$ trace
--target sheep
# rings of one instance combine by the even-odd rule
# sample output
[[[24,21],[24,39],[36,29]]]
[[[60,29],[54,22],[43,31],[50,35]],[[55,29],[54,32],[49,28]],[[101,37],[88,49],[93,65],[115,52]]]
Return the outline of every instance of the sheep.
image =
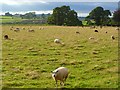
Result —
[[[59,40],[61,39],[56,39],[55,38],[54,43],[58,44],[62,44],[60,45],[64,46],[66,45]]]
[[[80,32],[76,31],[76,34],[80,34]]]
[[[113,41],[115,39],[114,35],[112,35],[111,38]]]
[[[8,35],[4,35],[4,39],[8,40],[9,39]]]
[[[56,88],[57,86],[57,82],[59,79],[60,82],[61,87],[63,85],[64,87],[64,82],[65,82],[68,76],[69,72],[67,68],[63,67],[60,67],[58,68],[52,72],[52,78],[55,80],[56,84]]]
[[[120,27],[119,27],[117,28],[116,29],[116,30],[120,30]]]
[[[95,39],[92,37],[88,38],[91,39]]]
[[[54,43],[61,43],[60,39],[56,39],[55,38]]]
[[[27,31],[29,32],[36,32],[32,29],[31,29],[29,30]]]
[[[17,29],[13,30],[17,32],[20,31],[20,28],[16,28]]]
[[[98,30],[94,30],[94,32],[98,32]]]
[[[90,29],[95,28],[95,26],[91,26]]]
[[[39,27],[40,30],[44,30],[44,27]]]

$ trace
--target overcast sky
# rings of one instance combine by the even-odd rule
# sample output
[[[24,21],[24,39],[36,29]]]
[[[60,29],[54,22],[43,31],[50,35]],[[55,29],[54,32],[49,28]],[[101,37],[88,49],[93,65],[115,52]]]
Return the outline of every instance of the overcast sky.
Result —
[[[120,0],[112,0],[112,2],[109,1],[111,0],[90,0],[92,1],[88,0],[65,0],[65,2],[62,1],[64,0],[0,0],[0,4],[2,9],[0,12],[0,14],[4,14],[5,12],[9,12],[13,14],[18,13],[23,14],[27,12],[34,11],[37,13],[35,14],[39,14],[43,13],[47,14],[48,13],[52,13],[52,10],[56,7],[64,5],[71,6],[69,7],[73,10],[74,9],[78,14],[78,16],[87,16],[89,12],[93,9],[98,6],[102,6],[105,10],[110,10],[111,12],[115,11],[118,7],[118,1]]]

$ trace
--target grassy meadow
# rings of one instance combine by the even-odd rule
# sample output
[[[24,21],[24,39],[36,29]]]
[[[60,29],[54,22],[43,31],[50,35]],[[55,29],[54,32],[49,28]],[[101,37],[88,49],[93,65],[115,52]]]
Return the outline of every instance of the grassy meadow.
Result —
[[[28,26],[20,25],[22,26],[16,25],[12,25],[15,29],[17,27],[21,28],[20,32],[16,32],[12,30],[10,30],[10,25],[3,25],[2,28],[2,62],[3,60],[2,67],[2,80],[3,88],[55,88],[55,82],[52,78],[51,75],[51,71],[52,71],[58,67],[63,66],[68,68],[70,72],[69,76],[66,81],[64,87],[67,88],[118,88],[118,31],[114,29],[116,28],[114,27],[103,27],[101,30],[99,27],[97,28],[98,32],[94,32],[95,29],[90,29],[90,27],[78,27],[56,26],[40,26],[34,25]],[[54,43],[54,38],[58,38],[65,44],[63,45],[62,45]],[[9,36],[10,40],[5,40],[3,36],[7,34]],[[28,32],[28,28],[34,29],[36,31],[34,32]],[[111,40],[111,35],[115,35],[115,40]],[[45,28],[42,30],[38,29],[41,27]],[[88,38],[92,37],[95,39],[90,39]],[[25,30],[21,29],[25,28]],[[80,33],[76,33],[76,31],[78,32]]]

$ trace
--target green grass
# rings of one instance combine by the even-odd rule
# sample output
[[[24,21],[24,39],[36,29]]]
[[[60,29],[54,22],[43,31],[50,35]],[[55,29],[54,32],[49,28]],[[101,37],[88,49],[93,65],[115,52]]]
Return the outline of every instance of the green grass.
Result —
[[[24,20],[26,19],[22,19],[19,17],[13,17],[13,18],[10,16],[0,16],[0,21],[3,23],[11,23],[20,22]]]
[[[30,26],[13,26],[14,28],[18,27],[21,28],[25,27],[26,29],[19,32],[15,32],[11,30],[10,29],[11,26],[5,25],[2,28],[2,36],[3,36],[8,33],[10,40],[6,40],[2,39],[2,56],[3,66],[2,64],[3,86],[5,88],[54,88],[55,86],[55,82],[52,78],[51,75],[51,71],[57,68],[58,67],[63,66],[68,68],[70,72],[69,76],[66,82],[64,87],[69,88],[117,88],[118,86],[118,31],[113,27],[105,27],[101,29],[99,27],[98,30],[100,32],[96,33],[95,34],[94,29],[90,29],[89,27],[77,27],[43,26],[32,26],[31,28],[35,30],[35,32],[29,32],[27,31],[29,27]],[[64,47],[63,45],[56,44],[53,42],[55,38],[60,38],[63,43],[65,43]],[[113,35],[117,38],[114,40],[110,39],[112,34]],[[89,37],[93,37],[96,39],[90,40],[89,41]],[[39,27],[44,27],[44,30],[39,30]],[[80,34],[75,34],[76,30],[80,32]],[[105,31],[109,32],[106,35]]]

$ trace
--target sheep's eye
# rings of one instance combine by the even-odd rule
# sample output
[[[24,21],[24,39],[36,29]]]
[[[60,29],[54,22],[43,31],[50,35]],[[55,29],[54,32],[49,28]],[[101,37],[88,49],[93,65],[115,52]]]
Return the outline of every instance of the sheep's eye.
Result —
[[[57,69],[56,74],[58,71]]]

